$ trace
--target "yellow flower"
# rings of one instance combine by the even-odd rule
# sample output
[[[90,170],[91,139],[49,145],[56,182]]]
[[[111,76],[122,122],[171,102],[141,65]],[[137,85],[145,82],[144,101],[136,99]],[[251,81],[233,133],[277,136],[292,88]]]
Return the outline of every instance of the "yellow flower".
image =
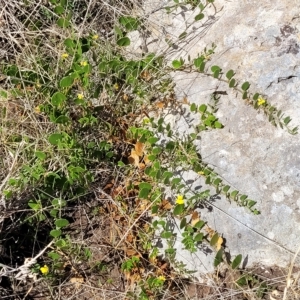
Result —
[[[159,275],[158,279],[161,281],[165,281],[167,279],[165,277],[161,275],[160,277]]]
[[[81,61],[80,64],[82,66],[87,66],[88,62],[87,64],[87,61]]]
[[[178,205],[184,204],[184,200],[182,195],[178,195],[176,200],[176,204],[180,204]]]
[[[93,41],[94,40],[96,40],[100,37],[96,34],[92,36]]]
[[[204,172],[203,171],[199,171],[198,174],[200,175],[204,175]]]
[[[34,112],[38,114],[41,112],[40,106],[36,106],[34,109]]]
[[[143,119],[143,124],[147,124],[150,123],[150,119],[146,117],[146,118]]]
[[[60,56],[64,59],[68,58],[69,54],[68,53],[64,53]]]
[[[40,268],[41,273],[46,275],[47,274],[49,273],[49,269],[47,265],[44,265],[44,266]]]
[[[77,98],[80,100],[81,100],[85,97],[84,96],[82,93],[78,93],[80,94],[77,94]]]
[[[116,82],[113,87],[114,87],[115,90],[118,90],[119,88],[119,86]]]
[[[258,106],[260,106],[266,103],[266,100],[261,97],[259,97],[257,102]]]

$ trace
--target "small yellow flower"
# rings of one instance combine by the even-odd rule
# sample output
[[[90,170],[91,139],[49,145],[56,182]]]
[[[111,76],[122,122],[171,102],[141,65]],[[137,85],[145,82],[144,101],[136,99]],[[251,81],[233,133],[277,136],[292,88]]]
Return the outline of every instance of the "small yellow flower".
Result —
[[[178,195],[176,200],[176,204],[180,204],[178,205],[184,204],[184,200],[182,195]]]
[[[119,88],[119,86],[116,82],[113,87],[114,87],[115,90],[118,90]]]
[[[259,97],[257,102],[258,106],[260,106],[266,103],[266,100],[264,98],[260,97]]]
[[[85,97],[84,96],[82,93],[78,93],[80,94],[77,94],[77,98],[80,100],[81,100]]]
[[[37,106],[34,108],[34,112],[38,114],[42,111],[41,110],[40,106]]]
[[[87,66],[88,62],[87,64],[87,61],[81,61],[80,64],[82,66]]]
[[[94,40],[96,40],[100,37],[96,34],[92,36],[93,41]]]
[[[203,171],[199,171],[198,174],[200,175],[204,175],[204,172]]]
[[[41,273],[45,275],[49,273],[49,269],[47,265],[44,265],[44,266],[40,268]]]
[[[158,279],[161,281],[165,281],[167,279],[165,277],[161,275],[160,277],[159,275]]]
[[[69,57],[69,54],[68,53],[64,53],[60,56],[64,59],[65,59]]]
[[[143,124],[147,124],[150,123],[150,119],[146,117],[146,118],[143,119]]]

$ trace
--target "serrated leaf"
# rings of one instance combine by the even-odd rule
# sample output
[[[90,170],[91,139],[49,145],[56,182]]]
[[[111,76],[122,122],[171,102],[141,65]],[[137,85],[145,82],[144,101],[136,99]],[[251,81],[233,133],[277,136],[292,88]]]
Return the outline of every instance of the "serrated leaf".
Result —
[[[250,83],[248,82],[244,82],[241,87],[243,91],[247,91],[249,89],[250,85]]]
[[[69,223],[69,221],[65,219],[58,219],[55,221],[55,225],[59,228],[66,227]]]
[[[231,79],[234,75],[234,71],[233,70],[229,70],[226,74],[226,78],[229,80],[231,80]]]
[[[232,269],[234,269],[238,268],[242,260],[242,255],[240,254],[238,255],[237,255],[231,264]]]

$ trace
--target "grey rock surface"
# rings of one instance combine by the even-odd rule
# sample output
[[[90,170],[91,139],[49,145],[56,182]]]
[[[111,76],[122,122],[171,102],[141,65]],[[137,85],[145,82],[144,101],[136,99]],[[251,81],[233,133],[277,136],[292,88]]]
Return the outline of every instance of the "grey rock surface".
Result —
[[[229,90],[225,84],[199,74],[175,72],[172,76],[176,85],[176,93],[179,100],[186,96],[191,103],[199,104],[209,102],[210,94],[217,89],[227,91],[228,95],[222,95],[217,115],[225,127],[220,130],[208,131],[202,134],[198,146],[204,161],[212,165],[225,181],[258,202],[257,207],[262,213],[256,217],[246,210],[228,202],[222,197],[214,201],[212,211],[202,210],[201,214],[208,224],[226,237],[227,250],[234,256],[241,253],[245,259],[244,265],[249,267],[258,263],[270,266],[275,265],[287,267],[300,245],[300,135],[292,136],[287,131],[273,127],[264,115],[245,103],[241,96]],[[194,58],[213,43],[217,45],[216,54],[212,56],[211,65],[218,65],[224,70],[233,69],[236,73],[236,78],[251,83],[250,91],[262,93],[274,105],[292,118],[292,125],[299,126],[300,114],[300,9],[299,2],[294,0],[234,1],[216,0],[215,5],[204,11],[206,16],[201,22],[193,23],[196,12],[180,9],[168,15],[162,9],[149,15],[148,24],[153,36],[147,39],[149,51],[166,54],[169,61],[176,58]],[[190,268],[204,274],[211,271],[213,255],[202,251],[192,255],[183,250],[178,240],[178,259],[183,261]],[[173,116],[170,121],[181,133],[190,129],[183,117]],[[161,1],[146,1],[145,12],[147,13],[162,5]],[[202,185],[201,178],[192,172],[188,172],[184,178],[195,180],[195,184]],[[188,26],[189,34],[184,40],[179,41],[178,37]],[[175,43],[173,49],[169,49],[165,41],[166,36]]]

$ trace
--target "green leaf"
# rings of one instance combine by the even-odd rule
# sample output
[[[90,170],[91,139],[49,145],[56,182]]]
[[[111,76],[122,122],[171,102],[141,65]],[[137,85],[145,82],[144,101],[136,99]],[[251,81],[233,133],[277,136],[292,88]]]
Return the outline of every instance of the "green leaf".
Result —
[[[150,183],[146,182],[142,182],[139,184],[139,188],[140,190],[144,188],[150,190],[152,189],[152,185]]]
[[[200,68],[200,72],[203,72],[205,68],[205,64],[204,60],[201,64],[199,70]]]
[[[186,226],[187,222],[186,218],[183,218],[180,223],[180,229],[182,229]]]
[[[144,188],[139,191],[139,195],[138,197],[142,199],[147,199],[150,192],[150,190],[146,188]]]
[[[171,237],[172,237],[172,232],[168,231],[163,231],[160,236],[162,237],[160,238],[164,238],[167,239]]]
[[[219,66],[215,65],[211,67],[211,70],[213,73],[217,71],[221,71],[221,68]]]
[[[36,151],[35,154],[35,155],[38,159],[43,160],[46,158],[46,154],[45,153],[40,151]]]
[[[217,253],[215,258],[214,261],[214,266],[217,267],[223,260],[223,249],[220,249]]]
[[[179,215],[183,213],[184,209],[184,204],[177,204],[174,209],[173,211],[174,215]]]
[[[55,119],[54,123],[57,124],[66,124],[70,122],[70,119],[66,116],[59,116],[59,117]]]
[[[53,145],[57,145],[58,144],[61,139],[62,141],[63,135],[58,133],[53,133],[55,134],[50,135],[48,139],[51,144]]]
[[[194,241],[199,242],[201,242],[203,240],[204,234],[203,233],[199,233],[194,237]]]
[[[202,13],[199,14],[195,16],[195,21],[198,21],[204,18],[204,14]]]
[[[8,95],[6,91],[2,90],[0,92],[0,97],[5,98],[3,99],[7,99]]]
[[[217,120],[214,124],[214,127],[217,128],[223,128],[223,125],[218,121]]]
[[[253,100],[257,101],[259,97],[260,94],[259,93],[255,93],[253,97]]]
[[[178,38],[181,39],[185,38],[187,36],[187,32],[184,32],[180,34]]]
[[[219,239],[219,234],[217,233],[215,233],[211,239],[210,241],[210,245],[212,246],[216,245]]]
[[[194,103],[192,103],[190,107],[190,111],[192,112],[196,112],[197,110],[197,105]]]
[[[28,205],[29,207],[36,211],[37,211],[42,208],[41,204],[36,202],[37,201],[31,200],[29,200]]]
[[[205,224],[205,222],[201,220],[199,221],[193,226],[194,228],[201,229]]]
[[[62,93],[60,92],[56,92],[56,94],[55,92],[51,98],[51,102],[54,106],[58,106],[63,103],[66,99],[66,96]]]
[[[55,221],[55,225],[59,228],[66,227],[69,223],[69,221],[65,219],[58,219]]]
[[[203,104],[199,107],[199,112],[204,113],[205,113],[207,109],[207,105]]]
[[[229,191],[230,187],[229,185],[225,185],[227,186],[223,187],[223,192],[226,193]]]
[[[250,208],[251,208],[255,205],[256,205],[257,202],[253,200],[248,199],[247,202],[247,207]]]
[[[121,38],[117,41],[117,45],[122,47],[127,46],[131,45],[130,44],[130,39],[127,37],[123,37]]]
[[[123,37],[123,33],[119,27],[118,26],[114,26],[114,30],[118,38],[119,37]]]
[[[230,196],[233,198],[236,198],[237,194],[238,196],[238,191],[236,190],[232,192],[231,192]]]
[[[57,23],[58,26],[62,28],[65,28],[69,26],[70,24],[69,20],[65,18],[59,18],[56,23]]]
[[[68,48],[72,48],[73,50],[76,46],[76,45],[72,39],[68,38],[66,40],[65,38],[64,45]]]
[[[173,60],[172,63],[173,68],[178,69],[182,66],[182,62],[179,60]]]
[[[235,86],[235,82],[236,82],[234,78],[232,78],[229,83],[229,87],[232,88]]]
[[[196,68],[200,68],[201,64],[204,60],[202,57],[198,57],[197,59],[194,59],[194,64]]]
[[[237,255],[231,264],[232,269],[234,269],[238,268],[242,260],[242,255],[240,254],[238,255]]]
[[[133,17],[127,16],[121,16],[119,19],[120,24],[121,24],[125,27],[127,31],[132,31],[137,30],[140,24],[139,20]]]
[[[248,82],[244,82],[241,87],[243,91],[247,91],[249,89],[250,85],[250,83]]]
[[[246,90],[243,94],[242,99],[244,99],[244,100],[248,98],[248,95]]]
[[[241,196],[240,197],[241,202],[242,201],[246,200],[248,196],[247,195],[243,195]]]
[[[67,244],[65,240],[63,239],[58,240],[55,244],[56,246],[62,248],[66,246],[67,246]]]
[[[54,237],[55,238],[60,236],[62,232],[60,231],[62,230],[54,229],[56,230],[52,230],[50,231],[50,235]]]
[[[60,87],[68,87],[72,85],[74,81],[74,78],[71,76],[67,76],[65,77],[60,80]]]
[[[51,252],[47,253],[48,256],[49,257],[53,260],[57,260],[60,259],[60,255],[58,253],[54,252]]]
[[[227,79],[230,80],[231,80],[231,79],[234,75],[234,71],[233,70],[229,70],[226,74]]]
[[[59,5],[54,8],[54,12],[59,15],[60,15],[64,12],[64,8],[61,6]]]
[[[214,78],[218,78],[220,73],[220,70],[216,70],[213,75]]]
[[[288,125],[290,123],[291,119],[289,116],[285,118],[284,119],[283,121],[285,125]]]

